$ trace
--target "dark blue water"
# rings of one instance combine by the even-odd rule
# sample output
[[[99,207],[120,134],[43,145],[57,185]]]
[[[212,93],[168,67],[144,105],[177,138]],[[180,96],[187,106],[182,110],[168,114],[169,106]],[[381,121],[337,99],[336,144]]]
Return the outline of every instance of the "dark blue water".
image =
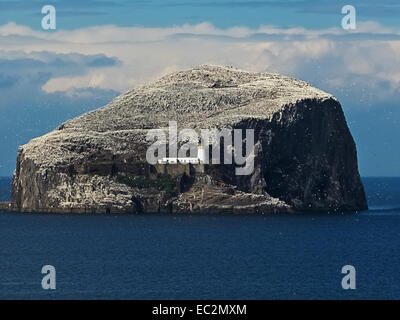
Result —
[[[5,201],[9,201],[11,197],[11,186],[10,188],[11,182],[11,178],[8,178],[0,177],[0,202]]]
[[[375,209],[358,214],[336,215],[256,216],[187,216],[133,215],[129,216],[81,215],[56,215],[0,213],[0,298],[15,299],[51,298],[58,299],[90,299],[99,298],[122,299],[311,299],[400,298],[400,179],[369,178],[364,180],[370,205]],[[57,273],[57,289],[51,292],[41,289],[41,267],[48,264],[55,266]],[[357,272],[357,290],[343,290],[341,286],[341,267],[348,264],[354,265]]]

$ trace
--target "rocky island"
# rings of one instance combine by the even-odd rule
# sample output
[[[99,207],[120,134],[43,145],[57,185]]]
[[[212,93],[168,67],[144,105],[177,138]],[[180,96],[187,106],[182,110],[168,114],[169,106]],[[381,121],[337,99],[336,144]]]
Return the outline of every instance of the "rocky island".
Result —
[[[226,67],[203,66],[189,70],[173,73],[154,82],[134,89],[116,98],[106,106],[68,121],[44,136],[34,139],[19,149],[12,185],[12,210],[24,212],[87,213],[272,213],[303,211],[335,212],[366,210],[367,205],[363,187],[358,170],[356,148],[340,104],[336,98],[301,81],[276,74],[247,72]],[[161,164],[149,164],[146,160],[146,151],[151,143],[145,139],[149,129],[168,128],[170,120],[176,121],[180,127],[197,130],[211,128],[254,129],[254,169],[250,175],[235,175],[233,166],[221,164],[206,165],[199,171],[193,163]]]

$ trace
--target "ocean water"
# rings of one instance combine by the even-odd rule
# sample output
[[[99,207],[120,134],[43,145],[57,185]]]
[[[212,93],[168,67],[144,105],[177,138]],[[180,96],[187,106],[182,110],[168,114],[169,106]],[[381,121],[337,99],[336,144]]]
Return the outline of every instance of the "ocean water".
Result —
[[[400,178],[366,178],[364,182],[371,210],[356,214],[311,214],[259,216],[110,215],[71,215],[0,213],[0,298],[5,299],[400,299]],[[56,290],[43,290],[41,286],[42,275],[41,270],[43,265],[53,265],[56,269]],[[341,286],[342,275],[341,270],[344,265],[353,265],[356,270],[356,290],[343,290]],[[0,179],[2,200],[9,197],[9,179]]]

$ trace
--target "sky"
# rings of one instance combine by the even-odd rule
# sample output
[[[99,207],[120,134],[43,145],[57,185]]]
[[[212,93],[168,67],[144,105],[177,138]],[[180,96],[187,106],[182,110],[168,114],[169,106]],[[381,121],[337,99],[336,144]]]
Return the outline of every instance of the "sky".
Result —
[[[276,72],[303,80],[337,97],[341,103],[358,149],[359,167],[362,176],[400,176],[400,102],[400,2],[393,0],[350,0],[346,1],[326,0],[146,0],[131,1],[121,0],[59,0],[55,1],[23,0],[0,1],[0,176],[11,176],[14,169],[18,147],[31,139],[46,133],[68,119],[107,104],[114,97],[134,87],[156,79],[162,75],[204,64],[228,65],[254,72]],[[42,30],[42,6],[51,4],[56,8],[56,30]],[[343,5],[353,5],[356,10],[356,30],[342,29]]]

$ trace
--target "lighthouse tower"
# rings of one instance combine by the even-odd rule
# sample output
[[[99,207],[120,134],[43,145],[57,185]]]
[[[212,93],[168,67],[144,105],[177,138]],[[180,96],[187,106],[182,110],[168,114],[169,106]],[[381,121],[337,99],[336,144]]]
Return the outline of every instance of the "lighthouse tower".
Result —
[[[198,156],[199,162],[200,164],[204,164],[206,160],[206,156],[204,147],[201,145],[199,145],[198,148],[198,153],[197,158]]]

